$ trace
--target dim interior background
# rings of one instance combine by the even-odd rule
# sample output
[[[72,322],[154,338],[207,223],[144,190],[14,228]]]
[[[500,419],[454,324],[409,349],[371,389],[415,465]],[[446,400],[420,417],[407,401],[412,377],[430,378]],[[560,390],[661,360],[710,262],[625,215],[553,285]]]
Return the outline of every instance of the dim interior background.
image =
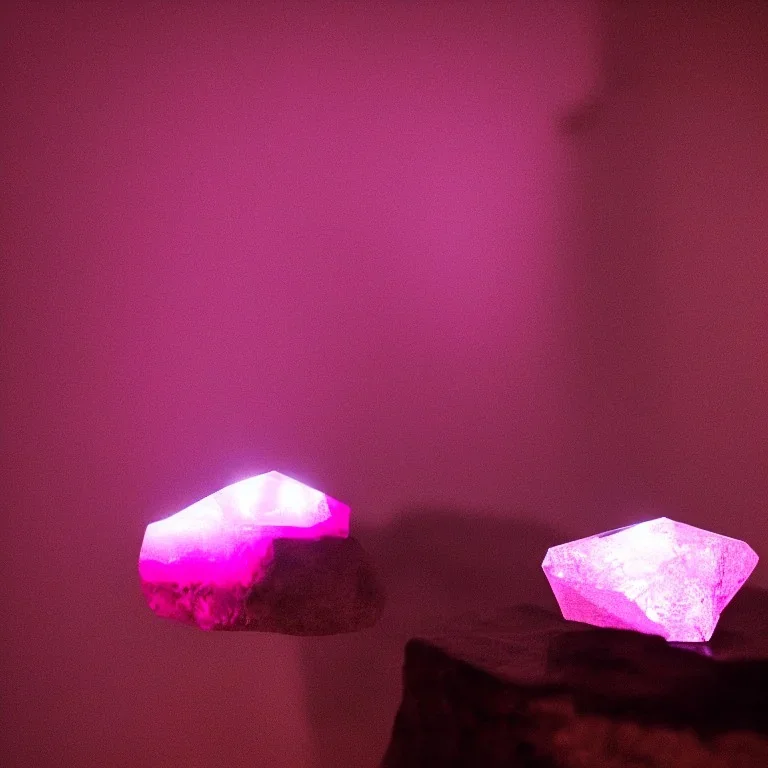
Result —
[[[768,30],[768,6],[762,2],[614,1],[211,3],[5,3],[2,12],[2,452],[2,752],[5,766],[273,766],[375,766],[385,747],[400,692],[401,645],[413,632],[473,606],[528,601],[552,604],[539,566],[547,545],[661,514],[745,539],[768,561]],[[145,525],[233,481],[275,467],[351,504],[355,531],[377,562],[391,599],[382,623],[361,635],[320,639],[198,633],[154,619],[139,593],[135,561]],[[753,581],[766,585],[768,570],[761,564]]]

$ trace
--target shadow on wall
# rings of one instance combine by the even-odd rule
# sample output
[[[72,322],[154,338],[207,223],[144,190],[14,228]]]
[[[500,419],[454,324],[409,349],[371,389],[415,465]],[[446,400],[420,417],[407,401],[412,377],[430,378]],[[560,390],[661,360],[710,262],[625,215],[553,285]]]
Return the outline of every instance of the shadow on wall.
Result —
[[[401,693],[401,668],[406,640],[472,610],[524,602],[557,608],[540,566],[547,548],[566,539],[550,528],[524,519],[505,519],[467,510],[413,509],[402,513],[387,529],[354,531],[374,561],[387,593],[387,608],[377,627],[358,634],[313,639],[302,644],[302,664],[307,696],[306,706],[314,743],[314,768],[360,768],[378,765],[384,753]]]

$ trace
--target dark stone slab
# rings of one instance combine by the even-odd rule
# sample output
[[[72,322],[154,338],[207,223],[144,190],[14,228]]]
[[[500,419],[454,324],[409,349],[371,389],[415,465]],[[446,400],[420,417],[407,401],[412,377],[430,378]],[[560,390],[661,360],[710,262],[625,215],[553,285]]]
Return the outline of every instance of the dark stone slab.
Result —
[[[725,611],[711,643],[691,645],[668,644],[662,638],[563,621],[559,614],[528,605],[464,618],[436,637],[412,639],[406,646],[403,697],[383,764],[385,768],[472,766],[669,765],[670,752],[698,756],[699,765],[724,765],[722,752],[738,754],[738,766],[768,766],[768,592],[744,588]],[[646,754],[653,744],[656,753]]]

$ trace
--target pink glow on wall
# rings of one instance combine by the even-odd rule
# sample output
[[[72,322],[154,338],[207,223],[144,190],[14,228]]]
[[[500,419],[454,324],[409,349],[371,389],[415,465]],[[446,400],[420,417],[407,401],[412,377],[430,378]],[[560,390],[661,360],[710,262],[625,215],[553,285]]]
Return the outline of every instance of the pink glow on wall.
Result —
[[[373,765],[382,755],[400,693],[398,680],[371,676],[376,663],[342,665],[364,681],[333,683],[340,692],[376,690],[367,706],[327,707],[322,700],[335,646],[249,635],[250,651],[231,641],[208,654],[209,634],[160,628],[136,593],[136,558],[151,510],[177,511],[229,483],[215,468],[248,475],[284,465],[316,488],[343,488],[360,527],[384,529],[411,505],[436,504],[468,509],[555,508],[574,421],[572,402],[564,397],[570,357],[569,266],[576,236],[564,231],[570,216],[570,173],[556,119],[592,85],[589,23],[572,4],[488,3],[318,3],[183,4],[3,3],[3,177],[0,240],[8,257],[0,283],[4,366],[2,446],[16,467],[7,474],[5,551],[8,644],[1,655],[15,713],[0,751],[10,761],[34,765],[253,766],[254,754],[274,768]],[[66,600],[30,603],[29,593],[56,594],[67,573]],[[317,646],[330,655],[315,673],[306,668]],[[56,625],[57,643],[42,628]]]
[[[759,559],[754,551],[744,542],[664,518],[654,520],[549,548],[542,565],[565,618],[598,626],[635,630],[649,634],[658,634],[670,641],[685,642],[707,641],[711,638],[721,613],[755,568]]]
[[[4,639],[0,661],[8,720],[0,745],[6,764],[39,767],[116,765],[252,768],[357,768],[380,760],[400,697],[401,644],[431,613],[450,616],[481,594],[515,603],[549,590],[538,565],[509,581],[509,563],[556,543],[619,526],[636,500],[680,510],[696,525],[744,538],[761,554],[766,548],[768,393],[768,216],[766,3],[743,2],[480,2],[40,3],[10,0],[0,5],[3,172],[0,212],[1,451],[6,458],[3,489]],[[276,466],[289,467],[314,487],[343,489],[361,536],[400,536],[402,560],[381,558],[384,582],[394,585],[385,631],[333,643],[301,642],[268,633],[223,639],[154,622],[136,588],[137,554],[150,516],[175,512],[231,481]],[[494,512],[512,532],[483,536],[479,510]],[[424,504],[456,511],[438,526],[422,515]],[[584,102],[595,107],[563,133],[562,118]],[[764,561],[749,580],[768,585]]]
[[[161,616],[173,618],[190,618],[204,630],[231,623],[231,612],[236,609],[244,593],[261,580],[271,559],[273,541],[278,538],[317,539],[327,536],[346,538],[349,534],[350,508],[340,502],[281,473],[273,471],[234,483],[172,515],[147,526],[139,557],[139,571],[146,599],[154,612]],[[195,596],[193,603],[179,607],[185,594]],[[173,585],[168,589],[159,589],[157,585]]]

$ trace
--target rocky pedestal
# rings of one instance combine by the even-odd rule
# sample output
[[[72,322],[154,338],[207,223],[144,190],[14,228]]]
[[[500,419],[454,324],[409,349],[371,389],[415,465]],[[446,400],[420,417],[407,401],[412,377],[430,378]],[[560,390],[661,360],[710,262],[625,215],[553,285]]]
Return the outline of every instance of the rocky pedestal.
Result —
[[[500,767],[529,766],[560,768],[675,766],[763,768],[768,765],[768,592],[745,587],[725,611],[710,643],[671,644],[659,637],[568,622],[552,611],[530,606],[515,607],[489,616],[473,616],[456,623],[441,636],[413,639],[406,645],[403,696],[382,766],[386,768]]]
[[[142,586],[147,602],[157,614],[189,625],[228,631],[256,631],[315,636],[353,632],[372,627],[380,616],[384,606],[384,594],[373,567],[361,545],[353,538],[328,537],[315,541],[300,539],[275,539],[271,544],[271,555],[260,579],[251,584],[222,586],[210,582],[189,580],[183,583],[143,580]]]

